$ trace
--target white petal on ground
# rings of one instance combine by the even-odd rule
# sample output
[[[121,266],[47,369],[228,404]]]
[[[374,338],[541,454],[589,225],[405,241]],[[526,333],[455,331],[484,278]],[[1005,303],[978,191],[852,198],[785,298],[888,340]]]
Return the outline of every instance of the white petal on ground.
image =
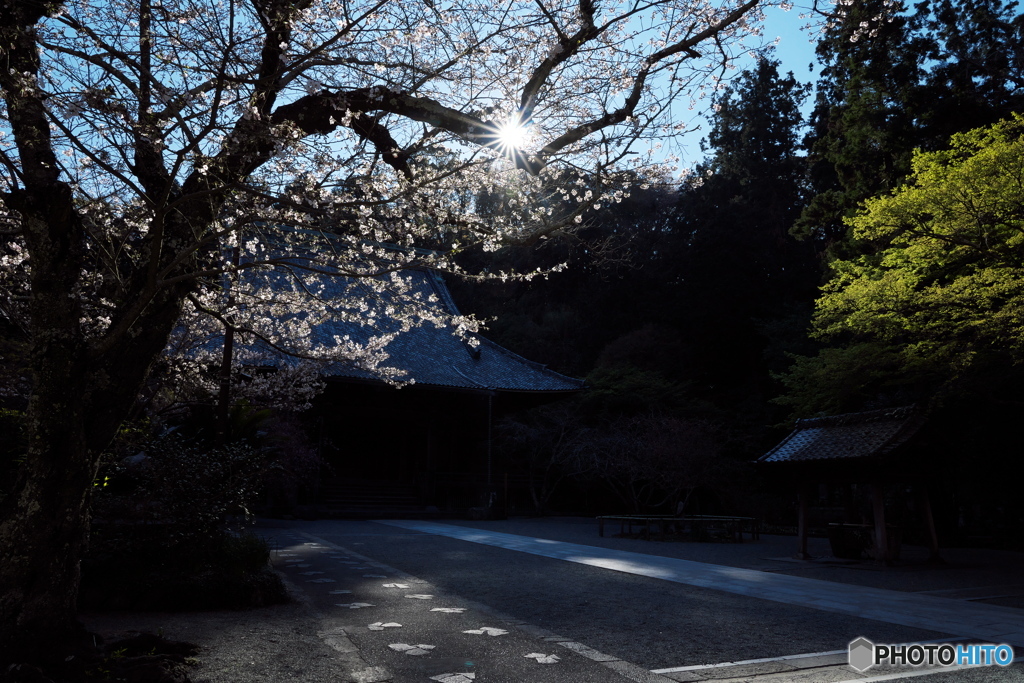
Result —
[[[430,680],[437,681],[440,683],[466,683],[469,681],[475,680],[475,673],[445,673],[430,678]]]
[[[356,602],[354,603],[339,603],[334,606],[344,608],[357,609],[376,606],[369,603]]]
[[[441,607],[431,609],[432,612],[453,613],[461,614],[468,608],[459,608]]]
[[[462,633],[481,635],[485,634],[493,637],[503,635],[508,633],[508,631],[499,628],[487,627],[482,627],[479,629],[466,630]]]
[[[347,594],[351,594],[352,592],[351,590],[339,589],[340,590],[335,590],[329,591],[328,595],[329,594],[334,595]]]
[[[319,578],[315,579],[307,579],[306,582],[309,583],[332,583],[337,581],[335,579],[327,578]]]
[[[433,599],[434,596],[430,594],[413,594],[411,595],[405,595],[406,598],[426,600]]]
[[[408,584],[396,583],[386,583],[381,585],[386,588],[393,588],[406,589],[410,587]]]
[[[545,664],[553,664],[559,662],[559,657],[556,655],[548,655],[540,653],[531,653],[523,656],[526,658],[532,658],[536,659],[538,663]]]
[[[405,654],[415,656],[428,654],[436,646],[422,644],[412,645],[401,643],[397,643],[393,644],[389,644],[389,648]]]
[[[393,622],[377,622],[368,625],[367,628],[372,631],[381,631],[387,628],[396,628],[401,627],[401,624]]]

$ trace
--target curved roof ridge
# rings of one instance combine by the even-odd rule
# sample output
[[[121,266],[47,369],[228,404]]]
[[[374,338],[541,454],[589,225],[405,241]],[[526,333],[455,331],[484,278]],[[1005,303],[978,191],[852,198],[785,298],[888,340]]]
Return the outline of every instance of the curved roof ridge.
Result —
[[[917,403],[901,406],[867,411],[799,419],[795,422],[798,427],[819,426],[849,424],[857,424],[883,420],[904,419],[918,409]]]
[[[893,408],[798,420],[795,428],[782,442],[757,460],[765,463],[817,461],[826,460],[845,460],[876,457],[887,454],[906,443],[925,423],[925,415],[916,404]]]

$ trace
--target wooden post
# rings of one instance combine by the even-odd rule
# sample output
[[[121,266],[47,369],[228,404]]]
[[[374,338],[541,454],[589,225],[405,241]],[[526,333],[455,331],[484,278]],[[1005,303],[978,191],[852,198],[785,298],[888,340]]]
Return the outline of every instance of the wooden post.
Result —
[[[881,483],[872,483],[873,512],[875,528],[875,540],[876,544],[875,553],[876,560],[886,565],[890,564],[890,557],[887,530],[886,527],[884,505],[884,488]]]
[[[798,493],[798,529],[799,549],[797,555],[797,559],[807,560],[812,559],[807,550],[808,542],[808,519],[809,493],[806,485],[801,484]]]
[[[917,497],[921,515],[925,524],[928,535],[930,555],[928,562],[933,563],[940,564],[945,562],[940,555],[938,539],[928,493],[926,486],[922,485],[917,489]]]
[[[220,372],[218,398],[216,414],[216,444],[222,446],[230,439],[230,414],[233,354],[235,331],[232,321],[231,309],[235,303],[234,291],[229,289],[224,323],[225,329]],[[237,269],[240,263],[240,247],[236,246],[231,248],[230,255],[231,262],[236,270],[226,274],[227,282],[230,289],[231,278],[237,277]]]

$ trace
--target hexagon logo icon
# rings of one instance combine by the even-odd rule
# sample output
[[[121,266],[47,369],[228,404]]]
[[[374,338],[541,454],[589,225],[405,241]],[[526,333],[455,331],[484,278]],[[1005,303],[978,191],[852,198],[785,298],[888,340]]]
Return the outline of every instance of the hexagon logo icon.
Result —
[[[860,637],[849,643],[848,652],[848,662],[851,667],[859,672],[863,672],[870,668],[874,665],[874,644],[870,641],[863,637]]]

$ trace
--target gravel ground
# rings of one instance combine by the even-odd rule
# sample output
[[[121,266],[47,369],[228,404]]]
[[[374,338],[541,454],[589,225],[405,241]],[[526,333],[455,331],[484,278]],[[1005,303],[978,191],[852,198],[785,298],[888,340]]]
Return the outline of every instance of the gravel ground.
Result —
[[[457,615],[472,626],[502,626],[494,616],[533,625],[647,669],[696,665],[843,649],[857,636],[888,643],[943,639],[941,634],[632,575],[366,522],[334,521],[298,522],[266,521],[261,530],[269,537],[317,537],[427,584],[440,597],[476,605],[481,616]],[[379,667],[399,661],[406,665],[438,659],[399,657],[376,642],[380,636],[366,630],[362,615],[337,614],[319,586],[289,572],[296,603],[259,610],[194,614],[126,614],[84,615],[87,626],[110,637],[132,631],[151,631],[204,646],[195,675],[196,683],[237,683],[287,681],[426,681],[428,671],[404,670],[385,675]],[[852,566],[792,562],[795,538],[767,536],[744,544],[667,542],[598,537],[594,519],[566,518],[491,522],[444,521],[469,527],[890,589],[934,591],[1002,586],[1008,590],[1024,581],[1024,555],[982,550],[946,551],[947,565],[933,568],[917,561],[923,550],[909,549],[907,565],[883,570],[869,563]],[[483,641],[482,661],[515,661],[512,669],[477,680],[522,683],[532,670],[502,650],[511,644],[549,646],[538,637],[521,634]],[[773,683],[841,681],[851,678],[847,667],[729,680]],[[1008,669],[934,674],[927,681],[1024,681],[1021,664]],[[337,561],[326,555],[311,559],[313,569],[344,576]],[[568,655],[562,681],[590,683],[589,675],[570,668]],[[420,615],[405,614],[410,634],[431,627]],[[324,639],[337,627],[352,635],[343,648]],[[811,539],[811,554],[828,555],[827,540]],[[983,601],[1020,607],[1020,595]],[[396,614],[416,601],[391,601],[388,614]],[[456,634],[426,631],[443,644]],[[355,583],[384,605],[374,586]]]
[[[972,587],[1018,585],[1024,590],[1024,553],[986,549],[942,549],[945,565],[927,564],[928,549],[915,546],[903,546],[901,554],[901,562],[895,567],[882,567],[869,560],[849,564],[836,562],[832,557],[828,539],[809,538],[809,552],[817,561],[806,562],[793,559],[798,545],[795,537],[763,534],[760,541],[739,543],[696,543],[672,540],[663,541],[613,537],[618,533],[618,524],[608,524],[605,538],[598,536],[598,525],[594,518],[562,517],[561,518],[517,519],[494,521],[438,520],[447,524],[662,556],[788,574],[796,576],[902,591],[933,591]],[[1022,607],[1018,596],[989,602],[1014,607]]]
[[[762,600],[585,566],[508,550],[407,531],[369,522],[326,522],[303,522],[298,529],[368,556],[437,585],[441,589],[487,605],[495,609],[648,669],[722,662],[842,649],[861,634],[875,642],[902,642],[939,639],[942,634]]]
[[[321,619],[298,594],[299,599],[289,604],[247,611],[187,613],[111,613],[80,615],[89,629],[111,640],[138,632],[156,633],[173,640],[192,642],[200,645],[199,666],[190,674],[196,683],[277,683],[281,681],[297,681],[323,683],[339,681],[339,670],[362,669],[361,662],[324,646],[317,634]]]

